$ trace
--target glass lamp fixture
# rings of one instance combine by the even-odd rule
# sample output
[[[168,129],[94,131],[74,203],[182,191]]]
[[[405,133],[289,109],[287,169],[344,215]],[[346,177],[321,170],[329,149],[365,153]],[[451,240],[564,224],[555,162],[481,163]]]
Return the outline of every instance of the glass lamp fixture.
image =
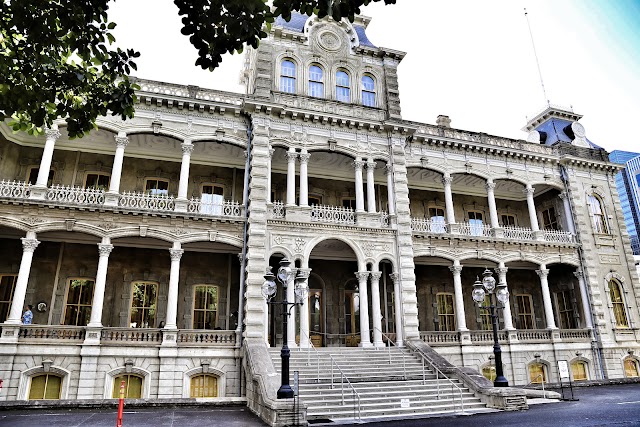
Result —
[[[308,294],[308,289],[305,282],[306,278],[299,274],[295,279],[294,291],[297,303],[302,304],[304,300]]]
[[[277,274],[278,280],[282,283],[284,287],[287,287],[289,282],[291,279],[293,273],[291,267],[290,268],[291,262],[287,258],[283,258],[280,262],[280,267]]]
[[[264,276],[265,280],[262,286],[262,294],[265,299],[268,300],[272,299],[275,295],[277,290],[274,274],[271,271],[270,266],[267,272]]]
[[[482,285],[484,286],[485,290],[489,293],[493,293],[494,290],[496,286],[496,281],[493,277],[491,272],[489,269],[485,269],[483,273]]]
[[[509,294],[506,283],[502,282],[497,285],[496,295],[499,302],[505,307],[508,303],[509,298]]]
[[[485,297],[485,289],[484,291],[483,283],[477,278],[473,286],[472,297],[475,302],[480,306],[481,306],[484,301]]]

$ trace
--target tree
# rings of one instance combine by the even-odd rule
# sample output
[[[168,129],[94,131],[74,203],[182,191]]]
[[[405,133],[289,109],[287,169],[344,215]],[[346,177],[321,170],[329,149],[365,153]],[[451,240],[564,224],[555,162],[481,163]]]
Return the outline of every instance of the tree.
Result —
[[[137,69],[133,59],[141,55],[133,49],[109,49],[115,40],[111,32],[117,24],[108,21],[108,0],[0,0],[0,120],[11,117],[10,125],[14,131],[25,131],[31,134],[38,134],[60,117],[65,118],[70,138],[81,137],[95,127],[97,116],[119,115],[124,119],[134,117],[135,89],[139,88],[128,79],[130,71]],[[293,10],[310,16],[313,12],[320,17],[330,16],[337,21],[345,17],[352,21],[363,5],[379,1],[394,5],[396,0],[273,0],[273,11],[264,0],[174,0],[182,17],[182,34],[189,36],[190,41],[198,51],[197,66],[213,71],[220,63],[224,53],[241,52],[245,44],[256,48],[278,15],[289,21]]]

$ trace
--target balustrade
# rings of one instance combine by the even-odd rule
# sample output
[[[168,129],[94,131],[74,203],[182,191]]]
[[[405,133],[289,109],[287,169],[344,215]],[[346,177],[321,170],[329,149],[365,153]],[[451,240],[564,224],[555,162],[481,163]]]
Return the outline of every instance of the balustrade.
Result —
[[[551,332],[548,330],[517,330],[517,336],[519,341],[551,341]]]
[[[118,205],[123,208],[148,211],[173,211],[175,207],[175,201],[173,196],[161,195],[155,195],[143,193],[131,192],[123,192],[120,196]]]
[[[190,213],[196,213],[201,215],[212,216],[235,217],[243,217],[244,208],[239,202],[222,200],[218,201],[214,200],[210,201],[205,201],[198,198],[193,198],[188,202],[187,211]]]
[[[85,338],[85,331],[84,327],[66,326],[31,325],[27,326],[25,325],[20,327],[19,334],[19,341],[28,340],[46,340],[77,341],[83,341]]]
[[[534,233],[532,229],[528,228],[511,226],[505,226],[503,229],[503,237],[507,239],[520,240],[535,240],[536,238]]]
[[[565,243],[575,243],[575,235],[569,232],[558,230],[543,230],[544,240],[548,242]]]
[[[488,237],[492,237],[492,229],[490,226],[483,224],[477,224],[465,222],[457,224],[458,228],[459,235],[469,236]]]
[[[109,342],[146,343],[162,343],[162,329],[132,328],[104,328],[101,332],[101,341]]]
[[[283,219],[285,218],[286,210],[284,203],[280,201],[276,201],[274,202],[273,202],[272,206],[269,212],[269,217],[272,219]]]
[[[459,333],[457,332],[429,331],[424,332],[420,332],[420,337],[423,342],[430,344],[441,344],[445,343],[450,344],[457,344],[460,342]]]
[[[447,233],[447,226],[444,222],[440,221],[435,221],[430,219],[420,218],[411,218],[411,227],[413,231],[417,232],[440,233]]]
[[[218,344],[224,346],[235,346],[236,342],[236,331],[227,331],[217,330],[213,331],[191,330],[180,330],[178,333],[177,341],[179,345],[182,344],[186,345],[191,344],[205,344],[209,345],[214,344]]]
[[[29,198],[30,194],[30,190],[31,184],[26,182],[18,181],[8,181],[2,180],[0,183],[0,197],[4,198],[17,199],[25,199]]]
[[[91,188],[76,187],[59,185],[54,185],[46,190],[46,200],[56,203],[80,205],[102,205],[105,199],[103,190]]]
[[[311,222],[320,222],[341,224],[350,225],[355,225],[356,221],[355,212],[350,208],[339,206],[335,206],[313,205],[311,208]]]
[[[472,342],[481,342],[494,343],[493,332],[489,330],[478,330],[476,331],[469,331]],[[498,331],[498,341],[507,341],[507,333],[504,331]]]

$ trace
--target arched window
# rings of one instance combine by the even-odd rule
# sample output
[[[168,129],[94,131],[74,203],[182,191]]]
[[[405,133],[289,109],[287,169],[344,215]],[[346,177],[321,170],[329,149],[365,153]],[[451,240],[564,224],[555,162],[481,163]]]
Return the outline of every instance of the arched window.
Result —
[[[545,365],[541,363],[531,363],[529,366],[530,383],[535,384],[547,383],[546,372]]]
[[[28,400],[37,400],[41,399],[52,400],[56,400],[60,399],[61,393],[62,379],[60,376],[52,374],[43,374],[32,377],[29,392]]]
[[[577,381],[588,380],[587,368],[587,364],[583,361],[575,361],[571,363],[571,369],[572,373],[573,381]]]
[[[295,93],[296,81],[296,68],[294,63],[290,60],[283,60],[281,66],[280,91],[290,93]]]
[[[375,83],[373,78],[369,75],[364,75],[362,79],[362,103],[364,106],[375,107],[376,105]]]
[[[638,361],[631,357],[629,357],[624,360],[624,365],[625,377],[636,377],[640,376],[638,366]]]
[[[351,102],[350,87],[350,77],[348,73],[343,69],[339,69],[336,74],[336,100],[343,102]]]
[[[323,72],[322,68],[315,64],[310,66],[309,73],[309,95],[313,97],[324,98],[324,93]]]
[[[205,374],[201,374],[192,376],[190,382],[190,398],[211,398],[218,397],[218,379],[216,376]]]
[[[613,279],[609,281],[609,290],[612,307],[617,328],[628,328],[629,325],[624,304],[624,299],[623,299],[621,286],[619,282]]]
[[[602,201],[597,195],[593,194],[589,196],[589,202],[592,220],[593,225],[595,233],[605,234],[609,233],[606,221],[605,214]]]
[[[113,383],[113,387],[112,398],[120,398],[120,388],[123,380],[125,384],[124,391],[124,397],[137,399],[142,398],[142,394],[143,378],[137,375],[129,374],[124,374],[118,376],[114,378]]]

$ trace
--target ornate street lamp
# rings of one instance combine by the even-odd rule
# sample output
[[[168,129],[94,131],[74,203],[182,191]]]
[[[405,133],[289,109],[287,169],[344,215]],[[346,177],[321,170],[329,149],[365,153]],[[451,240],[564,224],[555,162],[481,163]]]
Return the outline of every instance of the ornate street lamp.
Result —
[[[494,279],[490,270],[484,269],[482,282],[478,278],[473,287],[472,295],[473,299],[478,305],[482,309],[489,311],[492,322],[494,344],[494,348],[496,375],[494,382],[494,387],[508,387],[508,380],[504,377],[501,356],[501,349],[498,338],[498,316],[497,311],[507,305],[509,300],[509,294],[506,283],[502,282],[496,286],[496,280]],[[483,305],[487,293],[490,295],[489,306]],[[501,306],[497,305],[495,298],[503,305]]]
[[[290,351],[287,344],[288,339],[287,332],[288,319],[291,307],[302,304],[308,293],[307,287],[304,285],[305,277],[298,275],[295,279],[294,289],[296,302],[289,302],[287,299],[287,290],[289,282],[294,274],[290,266],[291,262],[287,258],[283,258],[280,262],[280,267],[277,274],[277,279],[281,283],[283,291],[283,297],[282,301],[271,301],[277,292],[277,288],[275,280],[276,276],[271,271],[271,266],[264,276],[265,281],[262,287],[262,294],[269,304],[280,305],[282,310],[283,322],[283,343],[281,351],[281,385],[277,393],[277,399],[285,399],[294,397],[294,392],[289,383],[289,367]]]

